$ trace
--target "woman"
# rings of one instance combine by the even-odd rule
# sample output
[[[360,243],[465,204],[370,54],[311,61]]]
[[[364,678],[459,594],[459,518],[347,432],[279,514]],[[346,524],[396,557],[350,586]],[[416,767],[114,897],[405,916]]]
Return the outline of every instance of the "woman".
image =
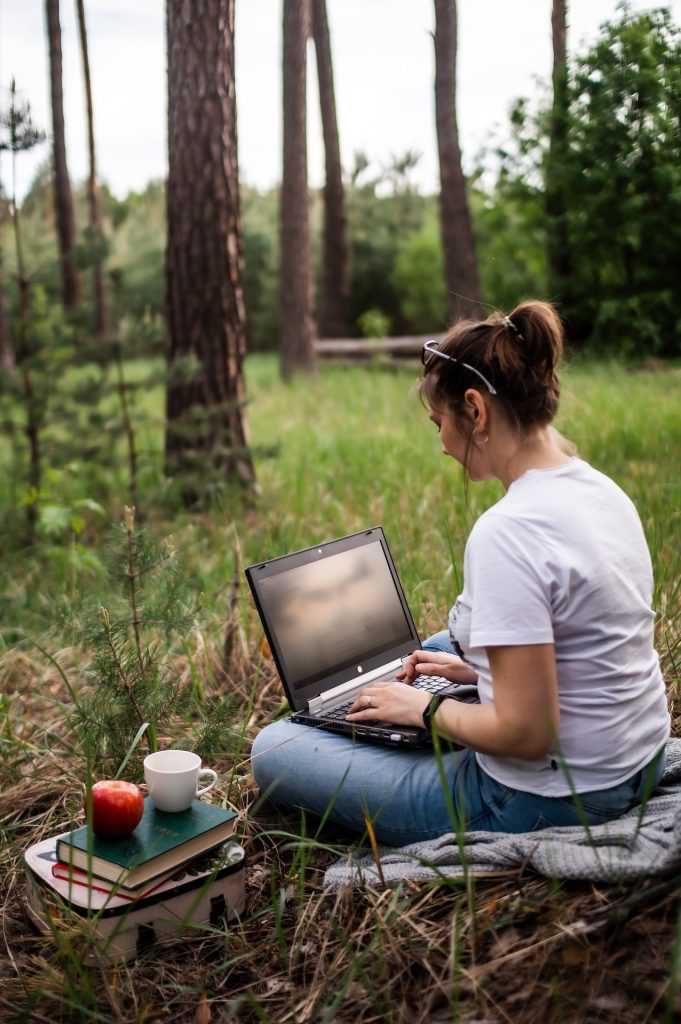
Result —
[[[474,524],[464,552],[464,587],[450,613],[448,639],[439,634],[410,656],[399,681],[368,685],[353,704],[347,719],[359,723],[378,719],[433,728],[441,738],[441,758],[429,750],[403,752],[376,747],[283,721],[264,729],[253,746],[253,771],[261,789],[282,805],[304,808],[363,832],[368,815],[380,840],[397,846],[434,837],[457,829],[521,832],[552,825],[597,824],[618,816],[648,796],[661,777],[670,722],[664,684],[653,642],[652,568],[641,524],[633,504],[613,481],[567,452],[552,424],[560,396],[557,369],[563,350],[563,327],[552,305],[533,301],[520,304],[510,315],[456,324],[441,342],[425,345],[421,390],[446,454],[462,464],[472,481],[500,479],[506,494]],[[431,696],[408,685],[421,673],[440,674],[452,681],[478,682],[479,706]]]

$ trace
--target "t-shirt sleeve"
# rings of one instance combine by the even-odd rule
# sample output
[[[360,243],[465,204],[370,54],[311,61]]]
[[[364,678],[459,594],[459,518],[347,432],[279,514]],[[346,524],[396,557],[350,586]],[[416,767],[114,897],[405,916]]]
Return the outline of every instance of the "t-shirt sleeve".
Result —
[[[551,584],[545,542],[527,525],[502,515],[488,513],[478,521],[470,535],[465,552],[465,582],[471,605],[470,643],[472,647],[554,643],[551,607]]]

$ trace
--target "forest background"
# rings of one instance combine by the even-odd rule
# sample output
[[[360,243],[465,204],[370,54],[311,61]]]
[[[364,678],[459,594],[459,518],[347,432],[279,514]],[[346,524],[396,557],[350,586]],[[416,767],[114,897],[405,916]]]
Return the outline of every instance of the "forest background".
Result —
[[[679,340],[662,338],[671,313],[650,313],[654,306],[673,307],[667,281],[677,240],[675,236],[677,190],[674,118],[650,120],[648,141],[640,132],[663,95],[674,95],[675,40],[671,34],[634,76],[635,49],[619,55],[600,88],[600,110],[589,98],[589,76],[600,64],[609,35],[605,30],[600,45],[583,43],[572,55],[571,165],[560,170],[576,237],[573,242],[575,282],[572,333],[618,350],[675,351]],[[345,166],[350,272],[348,335],[365,334],[361,316],[374,309],[386,334],[420,333],[441,330],[447,320],[436,194],[422,195],[422,154],[412,148],[377,162],[372,151],[355,152],[351,166]],[[550,294],[552,287],[547,277],[543,170],[548,152],[551,82],[539,81],[531,97],[518,98],[506,125],[497,126],[491,143],[466,156],[483,297],[490,307],[506,308],[528,294]],[[123,312],[137,317],[162,315],[164,303],[165,196],[162,180],[118,200],[102,185],[102,211],[108,250],[107,269],[121,277]],[[241,180],[249,351],[277,348],[278,188],[263,191]],[[44,153],[43,165],[23,199],[28,266],[35,282],[44,285],[50,298],[58,295],[58,266],[51,197],[51,163],[47,141],[29,155]],[[316,278],[319,284],[323,201],[321,189],[312,193],[312,240]],[[639,110],[632,108],[613,124],[618,91],[639,98]],[[4,216],[4,258],[11,281],[14,261],[8,219]],[[75,189],[78,224],[85,224],[85,186]],[[629,264],[634,277],[647,274],[652,281],[625,279],[623,267]],[[601,285],[597,303],[588,293],[593,282]],[[8,190],[11,169],[5,156],[3,179]],[[31,88],[18,81],[21,96],[31,99]],[[645,76],[655,76],[655,88],[645,87]],[[625,67],[632,78],[616,84]],[[342,110],[343,82],[336,85]],[[106,167],[99,168],[106,183]]]
[[[401,889],[334,901],[321,892],[322,871],[331,858],[346,856],[350,840],[293,816],[283,822],[260,806],[247,762],[255,729],[285,711],[283,694],[243,584],[243,564],[383,522],[421,634],[440,628],[459,586],[464,539],[475,516],[499,495],[493,484],[465,492],[456,476],[443,473],[436,441],[414,396],[415,364],[326,365],[317,339],[438,335],[460,313],[511,307],[527,295],[555,300],[566,322],[569,343],[560,426],[588,459],[623,485],[639,509],[655,563],[657,640],[676,720],[680,637],[681,277],[681,34],[669,10],[618,7],[595,39],[571,51],[566,42],[567,3],[544,4],[547,31],[553,14],[553,79],[513,105],[506,128],[462,175],[456,129],[456,4],[435,0],[440,58],[441,191],[430,195],[418,183],[419,154],[409,149],[380,164],[363,152],[341,169],[326,122],[327,181],[321,189],[308,189],[300,87],[307,53],[332,55],[334,5],[283,0],[283,86],[285,151],[282,186],[255,189],[236,174],[234,0],[196,0],[203,18],[184,19],[185,4],[168,0],[170,177],[119,199],[99,180],[94,139],[104,128],[90,104],[90,172],[84,185],[70,183],[74,232],[65,246],[59,211],[57,129],[32,123],[29,86],[2,82],[0,236],[0,531],[3,553],[0,595],[0,769],[6,983],[0,1005],[22,1019],[90,1019],[151,1020],[161,1005],[165,1020],[518,1020],[673,1019],[679,1005],[678,878],[627,889],[562,886],[521,872],[510,880]],[[195,748],[222,773],[218,796],[242,809],[249,857],[249,914],[239,927],[198,929],[158,961],[151,954],[120,975],[83,970],[89,937],[72,919],[40,939],[26,925],[21,892],[21,854],[27,844],[80,821],[83,792],[95,778],[118,773],[139,780],[143,752],[170,743]],[[343,196],[343,269],[329,275],[329,217],[334,192]],[[211,74],[225,76],[214,120],[190,106]],[[26,194],[17,195],[13,170],[42,144],[46,158]],[[453,177],[463,217],[452,241],[444,194]],[[77,0],[88,96],[86,5]],[[329,281],[337,283],[336,322],[329,315]],[[305,11],[324,15],[312,40]]]

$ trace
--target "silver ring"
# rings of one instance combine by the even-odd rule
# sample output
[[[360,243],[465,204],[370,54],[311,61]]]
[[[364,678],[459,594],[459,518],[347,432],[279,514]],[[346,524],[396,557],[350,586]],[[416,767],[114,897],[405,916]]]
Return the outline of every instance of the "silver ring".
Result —
[[[371,707],[372,705],[372,699],[371,695],[368,695],[366,701],[366,705],[367,707]]]

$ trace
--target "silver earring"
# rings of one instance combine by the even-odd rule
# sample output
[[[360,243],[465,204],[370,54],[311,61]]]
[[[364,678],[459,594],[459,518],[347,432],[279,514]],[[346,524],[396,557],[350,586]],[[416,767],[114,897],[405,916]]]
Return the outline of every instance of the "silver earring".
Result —
[[[473,430],[473,436],[477,443],[481,445],[486,444],[489,440],[489,434],[487,433],[483,436],[478,436],[477,430]]]

